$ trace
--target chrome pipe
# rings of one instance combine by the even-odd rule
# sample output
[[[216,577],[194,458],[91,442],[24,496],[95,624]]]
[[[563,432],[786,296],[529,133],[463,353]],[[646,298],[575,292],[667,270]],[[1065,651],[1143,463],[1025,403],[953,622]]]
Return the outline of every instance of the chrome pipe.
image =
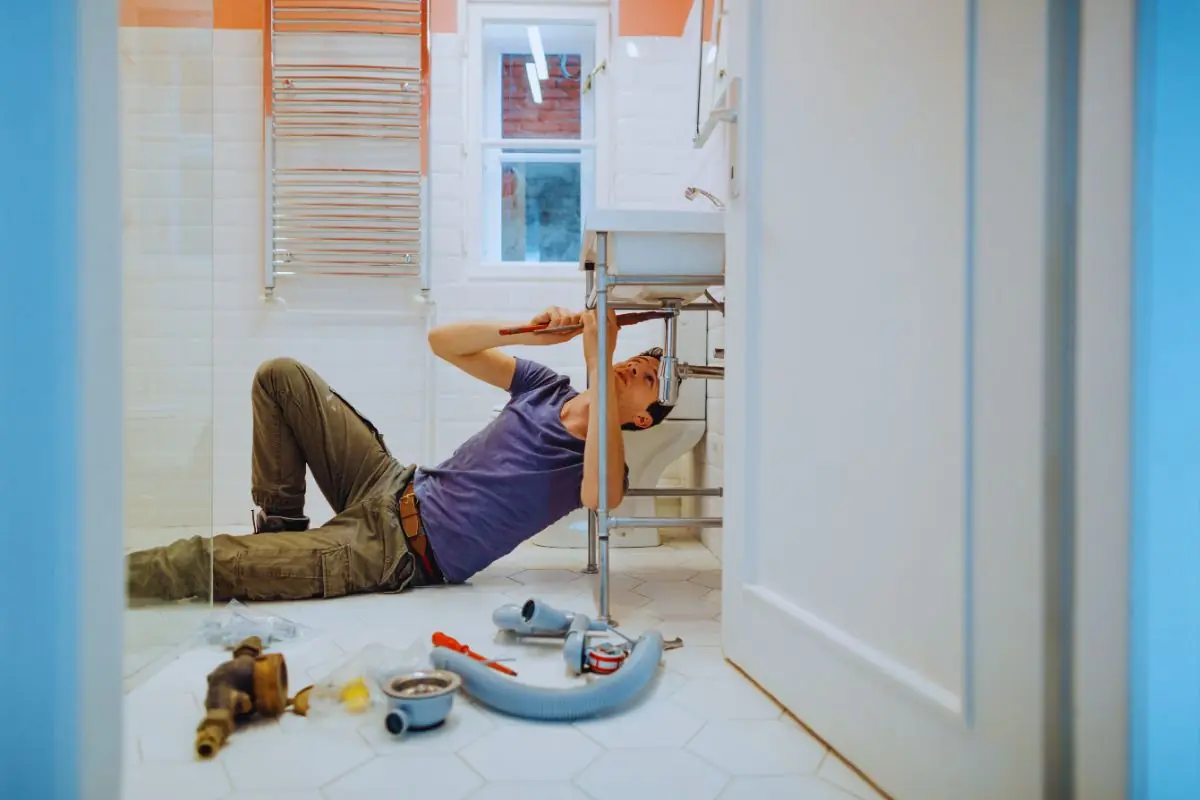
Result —
[[[707,365],[679,363],[678,368],[677,375],[679,379],[691,379],[724,380],[725,370],[724,366],[714,365]]]
[[[670,527],[723,527],[723,518],[719,517],[673,518],[669,517],[660,518],[650,517],[631,518],[619,517],[608,517],[607,522],[609,528],[647,528]]]
[[[678,488],[630,488],[625,493],[625,497],[723,497],[723,487],[692,488],[688,487]]]
[[[609,275],[607,281],[608,285],[670,286],[709,286],[724,285],[724,274],[641,274],[621,275]]]
[[[675,312],[665,319],[665,332],[663,354],[659,361],[658,370],[659,391],[658,403],[672,408],[677,403],[679,389],[677,351],[677,338],[678,310],[681,304],[680,300],[663,300],[663,308]]]
[[[598,573],[597,560],[598,530],[596,512],[589,509],[587,514],[588,524],[587,557],[588,559],[587,564],[583,572],[586,574],[594,574]]]
[[[661,310],[665,307],[660,303],[642,303],[630,301],[612,301],[608,306],[615,311],[636,311],[644,310],[648,311]],[[718,307],[710,303],[701,302],[699,303],[691,303],[679,306],[679,311],[697,311],[702,312],[719,311]]]
[[[607,478],[608,460],[608,404],[609,374],[612,368],[608,355],[608,315],[607,233],[601,232],[597,238],[597,255],[594,273],[594,289],[596,294],[598,379],[597,395],[598,419],[602,429],[598,438],[598,498],[597,519],[600,571],[598,606],[598,619],[610,625],[616,624],[610,615],[609,579],[610,575],[609,551],[608,482]]]

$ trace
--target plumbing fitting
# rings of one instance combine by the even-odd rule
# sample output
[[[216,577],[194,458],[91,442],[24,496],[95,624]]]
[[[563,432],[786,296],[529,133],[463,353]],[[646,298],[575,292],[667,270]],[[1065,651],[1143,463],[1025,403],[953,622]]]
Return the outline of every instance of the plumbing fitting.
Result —
[[[421,731],[435,728],[443,724],[451,711],[454,695],[462,685],[462,679],[456,673],[440,670],[434,670],[393,677],[384,684],[383,691],[388,699],[389,710],[385,718],[385,726],[389,733],[398,736],[410,731]],[[469,653],[443,648],[450,652],[469,658]]]
[[[659,390],[658,403],[672,408],[678,402],[679,382],[676,376],[677,372],[677,333],[679,312],[683,301],[676,299],[664,299],[662,302],[665,309],[673,312],[665,321],[664,345],[662,355],[659,360],[658,371]]]
[[[234,731],[239,722],[256,713],[262,717],[275,718],[281,715],[288,706],[288,674],[283,655],[275,653],[264,654],[260,637],[252,636],[242,641],[234,650],[232,659],[220,665],[207,676],[208,689],[205,702],[206,714],[198,727],[195,742],[196,753],[201,758],[212,758]]]
[[[685,379],[723,380],[725,367],[717,365],[710,365],[679,363],[677,373],[680,380]]]
[[[681,362],[664,351],[664,355],[660,360],[658,371],[659,389],[659,397],[658,402],[667,406],[673,406],[677,403],[680,386],[684,379],[724,380],[724,366],[719,366],[692,364]]]
[[[562,611],[552,607],[537,599],[530,599],[520,606],[509,604],[499,607],[493,614],[493,621],[501,631],[523,636],[546,637],[565,637],[563,647],[563,657],[573,674],[583,674],[587,665],[587,635],[592,632],[608,632],[612,628],[602,622],[592,620],[585,615]]]
[[[534,598],[521,605],[507,604],[493,612],[493,620],[502,631],[528,636],[567,636],[563,651],[568,664],[577,674],[587,670],[602,676],[596,680],[569,688],[554,688],[528,685],[504,676],[466,654],[444,647],[434,647],[430,657],[435,669],[451,672],[461,677],[463,691],[494,710],[520,718],[550,721],[573,721],[611,712],[642,694],[650,685],[657,671],[664,651],[684,646],[681,638],[665,642],[660,631],[647,631],[635,641],[610,626],[581,614],[560,611]],[[623,639],[624,643],[606,643],[588,648],[585,642],[588,632],[609,631]]]

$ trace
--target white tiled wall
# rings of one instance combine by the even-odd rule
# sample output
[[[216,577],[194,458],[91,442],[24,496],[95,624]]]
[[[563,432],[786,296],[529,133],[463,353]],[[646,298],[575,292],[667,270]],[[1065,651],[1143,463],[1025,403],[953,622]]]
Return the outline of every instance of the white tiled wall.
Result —
[[[415,301],[416,282],[408,279],[286,278],[275,302],[262,301],[263,225],[261,35],[255,31],[128,29],[122,31],[126,279],[128,517],[130,526],[204,526],[210,505],[215,528],[247,522],[250,426],[249,387],[255,365],[272,356],[289,355],[311,364],[384,432],[398,458],[419,462],[427,459],[426,391],[434,391],[436,458],[443,457],[484,423],[503,395],[426,358],[424,307]],[[608,75],[615,93],[614,205],[689,208],[682,192],[692,183],[722,194],[716,178],[720,146],[694,151],[695,15],[683,39],[636,39],[636,58],[622,41],[614,42]],[[462,44],[454,33],[433,36],[431,133],[432,265],[436,322],[470,318],[522,320],[549,304],[579,307],[583,288],[576,276],[562,282],[487,281],[465,261],[463,235],[465,194]],[[581,345],[575,343],[528,353],[583,383]],[[622,352],[659,344],[655,325],[623,332]],[[319,521],[331,513],[314,486],[308,510]],[[709,437],[707,463],[719,457],[719,446]]]

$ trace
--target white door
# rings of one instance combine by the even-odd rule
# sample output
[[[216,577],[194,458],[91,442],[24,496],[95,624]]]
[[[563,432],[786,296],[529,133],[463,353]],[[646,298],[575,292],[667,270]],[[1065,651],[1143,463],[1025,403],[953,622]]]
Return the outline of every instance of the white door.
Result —
[[[1047,67],[1053,61],[1047,0],[913,0],[899,4],[864,0],[743,0],[732,5],[730,70],[746,78],[737,169],[743,191],[730,207],[727,339],[724,643],[728,657],[897,800],[1031,800],[1060,792],[1053,750],[1058,746],[1058,636],[1047,633],[1057,602],[1050,544],[1057,535],[1054,453],[1058,417],[1054,384],[1060,323],[1047,288],[1054,222],[1047,178],[1055,168],[1047,143]]]

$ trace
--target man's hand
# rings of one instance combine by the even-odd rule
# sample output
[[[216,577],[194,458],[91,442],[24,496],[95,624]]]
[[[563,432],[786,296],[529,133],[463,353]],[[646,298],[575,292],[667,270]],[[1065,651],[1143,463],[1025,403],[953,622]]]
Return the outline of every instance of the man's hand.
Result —
[[[580,325],[583,321],[583,314],[558,307],[551,306],[531,319],[529,325],[534,326],[544,326],[549,329],[563,326]],[[581,329],[553,333],[537,333],[531,337],[533,343],[547,345],[558,344],[572,340],[582,333]]]
[[[595,367],[598,363],[597,355],[599,350],[598,343],[598,333],[597,310],[589,310],[582,315],[585,361],[589,368]],[[610,365],[614,353],[619,329],[615,312],[610,308],[608,311],[607,350],[606,356]]]

